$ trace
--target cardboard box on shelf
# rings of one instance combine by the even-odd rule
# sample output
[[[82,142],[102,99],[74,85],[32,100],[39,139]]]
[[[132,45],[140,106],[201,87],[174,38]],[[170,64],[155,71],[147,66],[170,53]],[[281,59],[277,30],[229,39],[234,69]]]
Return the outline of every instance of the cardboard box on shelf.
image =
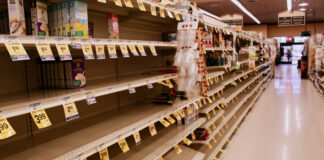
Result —
[[[10,34],[13,35],[26,35],[26,26],[24,10],[23,0],[8,0],[8,4],[9,22]]]
[[[48,26],[48,17],[47,6],[45,3],[37,1],[38,2],[33,3],[34,5],[33,7],[32,5],[31,11],[32,29],[32,34],[35,36],[47,36],[49,35]]]
[[[71,61],[67,61],[64,66],[65,68],[65,80],[66,88],[72,88],[77,89],[86,87],[85,66],[84,68],[84,58],[75,58]]]
[[[70,23],[71,33],[71,37],[86,38],[88,38],[88,18],[87,3],[74,0],[72,1],[70,1],[70,19],[71,25]]]
[[[61,8],[62,21],[62,36],[69,37],[71,37],[70,19],[70,3],[68,2],[62,2],[60,3],[61,5],[62,10]]]

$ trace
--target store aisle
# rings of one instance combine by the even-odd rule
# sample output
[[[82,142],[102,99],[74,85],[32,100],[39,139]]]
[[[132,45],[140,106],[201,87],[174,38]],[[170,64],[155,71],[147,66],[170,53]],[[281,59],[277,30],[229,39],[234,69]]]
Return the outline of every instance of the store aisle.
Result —
[[[282,65],[276,68],[276,79],[272,81],[268,88],[262,95],[244,122],[221,158],[227,160],[324,160],[324,102],[316,91],[309,80],[301,80],[297,69],[295,65]]]

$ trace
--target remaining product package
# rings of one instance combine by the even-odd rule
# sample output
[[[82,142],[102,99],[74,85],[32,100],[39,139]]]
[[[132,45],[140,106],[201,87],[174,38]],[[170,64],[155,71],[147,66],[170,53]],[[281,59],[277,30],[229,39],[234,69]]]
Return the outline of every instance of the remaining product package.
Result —
[[[25,20],[24,9],[23,0],[8,0],[8,6],[9,20],[10,34],[13,35],[26,35],[26,25]]]
[[[53,21],[52,19],[53,23],[53,36],[58,36],[58,12],[57,7],[58,9],[58,4],[54,4],[52,10],[53,8],[52,14],[53,12]]]
[[[85,66],[84,68],[84,58],[75,58],[71,61],[69,61],[65,62],[65,74],[66,88],[72,88],[77,89],[86,87]]]
[[[69,37],[71,37],[70,20],[70,3],[68,2],[61,2],[60,4],[61,8],[62,24],[62,36]]]
[[[88,18],[87,3],[74,0],[72,1],[70,1],[70,9],[71,35],[72,37],[87,38],[88,38]]]
[[[62,8],[62,6],[63,8],[62,3],[60,3],[56,5],[57,7],[56,6],[57,14],[57,26],[58,36],[63,36],[63,27]]]
[[[108,26],[108,37],[112,39],[119,39],[119,29],[118,16],[111,13],[109,13],[107,14]]]
[[[36,6],[32,6],[31,11],[32,29],[32,34],[35,36],[47,36],[49,35],[48,30],[48,20],[47,9],[47,5],[41,2],[37,1],[37,2],[33,4]]]
[[[49,5],[47,8],[48,14],[47,12],[48,16],[48,25],[49,35],[52,36],[53,36],[53,30],[54,28],[53,23],[54,25],[53,20],[53,5]]]
[[[94,38],[94,24],[91,22],[90,21],[88,25],[89,29],[89,36],[90,38]]]

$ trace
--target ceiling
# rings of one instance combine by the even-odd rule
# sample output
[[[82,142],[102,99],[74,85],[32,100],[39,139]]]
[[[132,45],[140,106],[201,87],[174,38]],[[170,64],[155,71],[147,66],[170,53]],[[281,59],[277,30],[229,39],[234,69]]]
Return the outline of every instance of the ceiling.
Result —
[[[282,12],[287,10],[287,0],[239,0],[255,17],[259,19],[262,24],[278,24],[278,12]],[[244,24],[257,24],[250,17],[245,14],[233,3],[229,0],[191,0],[192,2],[196,2],[199,7],[205,10],[218,16],[222,16],[228,14],[240,14],[244,16]],[[292,0],[294,10],[298,10],[300,7],[297,5],[301,2],[306,2],[310,4],[307,7],[307,22],[324,22],[324,4],[323,0]]]

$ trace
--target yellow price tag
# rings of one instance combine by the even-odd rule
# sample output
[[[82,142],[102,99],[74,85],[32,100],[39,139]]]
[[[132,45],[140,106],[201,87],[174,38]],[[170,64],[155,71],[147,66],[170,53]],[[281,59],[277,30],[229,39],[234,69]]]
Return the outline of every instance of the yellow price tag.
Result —
[[[0,118],[0,140],[2,140],[10,137],[16,134],[16,132],[15,131],[7,120],[6,118]]]
[[[157,16],[157,14],[156,7],[153,5],[151,5],[151,15],[156,16]]]
[[[138,6],[141,11],[146,11],[145,5],[144,4],[141,0],[137,0]]]
[[[197,103],[195,101],[193,104],[195,109],[198,110],[199,110],[199,107]]]
[[[97,44],[95,45],[96,51],[97,59],[105,59],[106,58],[105,53],[105,49],[103,48],[105,48],[103,44]]]
[[[210,128],[209,127],[206,129],[209,135],[211,132]]]
[[[120,47],[123,57],[126,58],[130,57],[129,54],[128,49],[126,45],[120,45]]]
[[[157,159],[159,160],[163,160],[163,157],[162,156]]]
[[[40,57],[42,61],[48,61],[55,60],[50,46],[49,43],[36,43],[36,47]]]
[[[216,101],[215,95],[213,93],[212,98],[213,99],[211,100]]]
[[[109,160],[110,158],[109,159],[108,149],[106,148],[104,149],[103,149],[99,151],[100,159],[101,160]]]
[[[52,125],[44,109],[38,109],[40,110],[31,111],[30,113],[34,121],[39,129],[45,128]]]
[[[180,115],[176,112],[173,113],[173,114],[176,118],[179,122],[181,119]]]
[[[194,141],[196,138],[195,133],[193,131],[191,134],[191,137]]]
[[[210,79],[209,80],[211,85],[215,84],[214,83],[212,78]]]
[[[192,143],[193,142],[188,139],[189,138],[184,138],[183,141],[186,145],[190,146]]]
[[[217,107],[219,110],[223,110],[222,109],[218,104]]]
[[[208,120],[211,118],[209,113],[206,113],[206,116]]]
[[[188,114],[188,115],[192,114],[192,111],[190,106],[188,106],[186,107]]]
[[[181,117],[184,118],[185,118],[185,114],[183,109],[180,109],[178,112]]]
[[[108,51],[110,58],[117,58],[117,53],[115,45],[109,45],[107,46],[108,50]]]
[[[215,129],[217,128],[214,122],[212,125],[214,130]]]
[[[218,97],[221,97],[220,93],[218,91],[217,93]]]
[[[163,18],[165,18],[165,12],[163,8],[159,8],[160,16]]]
[[[134,56],[139,56],[139,54],[136,49],[135,45],[128,45],[128,46],[130,50]]]
[[[114,0],[115,4],[116,5],[122,7],[122,3],[121,0]]]
[[[203,100],[203,104],[206,105],[207,103],[205,98],[201,99]]]
[[[216,111],[217,110],[213,109],[212,110],[213,115],[216,115]]]
[[[82,49],[85,59],[94,59],[94,54],[93,53],[92,46],[89,44],[82,44]]]
[[[143,45],[137,45],[137,47],[141,55],[142,56],[146,56],[146,53],[144,48]]]
[[[174,148],[177,154],[181,154],[182,152],[182,151],[179,145],[177,144],[178,145],[174,146]]]
[[[178,84],[178,78],[175,78],[173,79],[176,84]]]
[[[149,46],[149,47],[153,56],[157,56],[157,53],[155,47],[152,45]]]
[[[106,3],[106,0],[96,0],[101,3]]]
[[[207,145],[209,149],[212,149],[212,146],[208,141]]]
[[[210,104],[213,103],[213,102],[210,97],[207,97],[207,99]]]
[[[124,2],[126,6],[126,7],[133,8],[133,6],[131,2],[131,0],[124,0]]]
[[[139,132],[135,132],[133,135],[133,136],[135,140],[136,145],[140,144],[141,143],[141,139],[140,134]]]
[[[76,106],[74,102],[69,102],[71,103],[67,103],[63,104],[63,107],[65,115],[67,121],[69,121],[79,118],[79,114]]]
[[[164,127],[169,127],[170,125],[169,121],[168,123],[163,117],[162,119],[160,119],[161,124],[162,123]]]
[[[166,119],[172,124],[176,123],[176,121],[170,116],[166,116]]]
[[[202,107],[203,105],[201,101],[199,99],[198,102],[199,107]]]
[[[120,147],[124,154],[125,153],[129,151],[129,147],[125,139],[121,139],[123,140],[118,141],[118,143]]]
[[[174,12],[175,17],[177,21],[181,21],[181,19],[179,15],[179,14]]]
[[[71,56],[69,48],[67,44],[59,43],[61,44],[56,44],[56,46],[59,56],[62,61],[65,60],[72,60],[72,56]]]
[[[8,42],[6,43],[5,44],[5,45],[9,53],[12,60],[15,61],[24,60],[28,60],[30,59],[22,44],[19,42]]]
[[[154,123],[150,125],[149,128],[151,135],[152,136],[156,135],[157,133]]]
[[[214,137],[211,139],[215,142],[213,143],[217,143],[217,141],[215,137]]]
[[[166,81],[167,86],[171,89],[171,88],[175,88],[174,87],[172,83],[168,78]]]

